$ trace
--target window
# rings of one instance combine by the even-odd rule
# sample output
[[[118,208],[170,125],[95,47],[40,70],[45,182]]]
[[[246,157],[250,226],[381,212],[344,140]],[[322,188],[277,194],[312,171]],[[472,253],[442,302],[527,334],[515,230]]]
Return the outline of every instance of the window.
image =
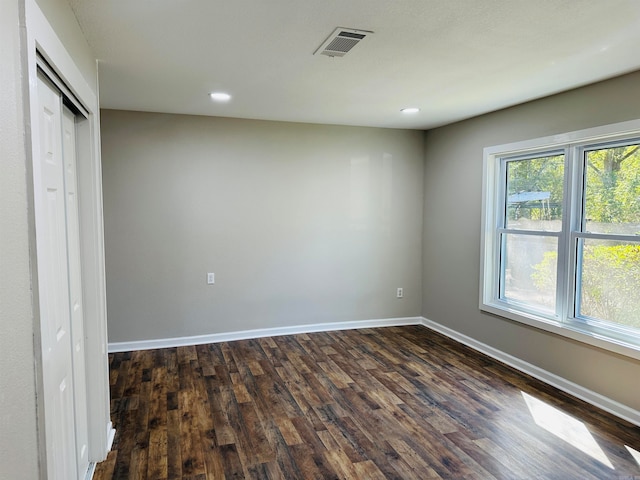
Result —
[[[480,309],[640,359],[640,120],[620,124],[485,149],[483,219],[483,247]]]

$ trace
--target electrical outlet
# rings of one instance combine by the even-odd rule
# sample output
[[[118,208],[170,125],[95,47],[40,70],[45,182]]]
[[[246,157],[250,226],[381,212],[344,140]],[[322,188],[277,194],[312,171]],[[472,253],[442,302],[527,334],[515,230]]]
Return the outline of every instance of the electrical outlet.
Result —
[[[399,287],[398,289],[397,287],[397,298],[403,298],[403,288]]]
[[[207,273],[207,284],[212,285],[215,283],[215,274],[213,273]]]

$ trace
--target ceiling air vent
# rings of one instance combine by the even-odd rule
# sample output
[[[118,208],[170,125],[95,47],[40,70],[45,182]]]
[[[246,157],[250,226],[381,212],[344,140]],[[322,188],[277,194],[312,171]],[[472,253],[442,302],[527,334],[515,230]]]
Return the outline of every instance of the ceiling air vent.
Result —
[[[332,57],[341,57],[348,53],[351,49],[368,35],[372,34],[374,32],[347,28],[342,28],[338,27],[313,54],[320,54]]]

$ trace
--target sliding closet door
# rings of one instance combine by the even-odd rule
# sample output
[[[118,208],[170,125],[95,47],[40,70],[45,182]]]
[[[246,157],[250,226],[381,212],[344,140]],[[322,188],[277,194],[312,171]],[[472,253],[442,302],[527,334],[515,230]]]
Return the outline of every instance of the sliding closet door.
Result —
[[[82,314],[82,294],[77,197],[75,138],[75,118],[73,113],[63,105],[63,96],[45,77],[38,75],[39,157],[34,159],[34,202],[36,225],[36,243],[43,365],[44,409],[48,478],[69,480],[84,478],[88,465],[86,385],[84,346],[84,328]]]
[[[63,154],[65,170],[65,184],[69,281],[69,297],[71,321],[72,356],[74,384],[74,396],[76,432],[76,454],[78,465],[78,472],[81,476],[89,468],[88,453],[88,426],[87,409],[85,340],[84,319],[82,296],[82,285],[79,219],[78,214],[76,137],[76,118],[73,112],[65,106],[63,110],[62,126],[63,144]]]

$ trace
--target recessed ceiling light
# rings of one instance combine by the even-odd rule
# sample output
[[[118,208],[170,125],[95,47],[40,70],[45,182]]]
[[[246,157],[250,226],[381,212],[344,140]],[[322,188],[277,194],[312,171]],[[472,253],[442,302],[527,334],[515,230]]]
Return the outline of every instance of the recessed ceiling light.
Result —
[[[219,102],[226,102],[230,100],[231,99],[231,95],[227,93],[223,92],[213,92],[209,94],[209,95],[212,100]]]
[[[420,110],[419,108],[415,107],[407,107],[409,108],[405,108],[401,109],[401,112],[405,114],[414,114],[419,112]]]

